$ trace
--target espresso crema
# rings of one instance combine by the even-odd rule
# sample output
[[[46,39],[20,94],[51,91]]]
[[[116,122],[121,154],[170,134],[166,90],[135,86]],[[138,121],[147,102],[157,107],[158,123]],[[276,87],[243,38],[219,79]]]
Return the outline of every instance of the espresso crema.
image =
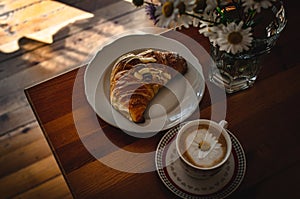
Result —
[[[218,130],[211,126],[202,124],[197,127],[189,127],[181,137],[180,142],[180,149],[182,153],[184,158],[192,164],[198,167],[205,168],[209,168],[214,166],[221,162],[225,158],[227,147],[226,141],[224,137]]]

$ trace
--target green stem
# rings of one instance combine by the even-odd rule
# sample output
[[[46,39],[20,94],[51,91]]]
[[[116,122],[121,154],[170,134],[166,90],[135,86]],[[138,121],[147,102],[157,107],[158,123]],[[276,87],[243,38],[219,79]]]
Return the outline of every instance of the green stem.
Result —
[[[246,20],[245,19],[245,24],[247,27],[251,26],[251,23],[255,16],[256,12],[255,10],[250,10],[249,14]]]
[[[224,13],[221,9],[220,7],[216,7],[216,9],[217,13],[222,17],[220,18],[221,20],[220,19],[221,23],[225,24],[226,20],[227,22],[226,17]]]

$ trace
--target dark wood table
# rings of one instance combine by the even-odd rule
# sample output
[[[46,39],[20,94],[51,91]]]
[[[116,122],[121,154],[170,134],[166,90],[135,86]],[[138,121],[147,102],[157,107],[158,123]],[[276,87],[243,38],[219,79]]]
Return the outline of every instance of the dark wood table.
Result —
[[[154,155],[140,160],[128,157],[121,157],[117,156],[119,149],[137,153],[154,152],[165,131],[161,132],[152,137],[144,139],[132,137],[124,133],[119,129],[109,125],[99,118],[88,104],[84,92],[83,76],[86,66],[78,68],[39,84],[25,90],[27,96],[43,131],[54,154],[67,183],[72,193],[75,198],[175,198],[174,194],[166,188],[155,171],[136,173],[123,172],[107,166],[100,161],[103,160],[122,163],[128,161],[136,162],[135,167],[141,170],[155,166]],[[299,123],[300,89],[300,66],[297,53],[299,45],[293,43],[298,38],[294,19],[290,19],[276,46],[264,61],[264,65],[258,80],[252,88],[233,94],[227,95],[226,100],[227,107],[226,119],[229,123],[229,128],[241,143],[246,154],[247,166],[245,177],[238,189],[229,198],[300,198],[299,186],[300,176],[300,143]],[[117,148],[112,149],[105,141],[93,144],[99,152],[99,161],[86,149],[77,132],[77,125],[86,130],[83,138],[91,141],[108,138]],[[210,118],[212,106],[207,89],[199,106],[202,118]],[[195,29],[189,29],[182,32],[193,37],[208,50],[208,41],[199,35]],[[176,38],[173,34],[169,31],[165,36]],[[213,90],[218,88],[208,83],[209,87]],[[204,68],[206,79],[208,69]],[[193,114],[189,119],[195,119]],[[76,82],[76,90],[73,89]]]

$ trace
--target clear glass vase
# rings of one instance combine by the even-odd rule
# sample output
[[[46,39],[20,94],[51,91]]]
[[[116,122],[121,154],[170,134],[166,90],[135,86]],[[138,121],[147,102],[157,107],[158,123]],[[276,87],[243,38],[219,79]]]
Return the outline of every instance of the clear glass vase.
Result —
[[[264,56],[270,52],[272,48],[276,43],[281,32],[284,28],[287,22],[286,15],[283,4],[281,2],[279,6],[273,6],[272,10],[273,14],[273,18],[268,25],[264,27],[265,35],[261,38],[254,38],[251,47],[248,51],[242,53],[234,54],[228,53],[219,50],[218,46],[211,45],[211,56],[214,62],[211,67],[210,76],[210,81],[219,86],[224,87],[227,93],[231,93],[246,89],[252,86],[256,80],[261,69],[261,62]]]

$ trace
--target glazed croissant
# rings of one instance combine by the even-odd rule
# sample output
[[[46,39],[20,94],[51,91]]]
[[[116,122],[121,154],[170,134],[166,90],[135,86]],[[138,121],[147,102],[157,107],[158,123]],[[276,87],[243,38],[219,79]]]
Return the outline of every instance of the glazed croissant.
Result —
[[[129,53],[122,56],[116,61],[112,69],[110,80],[110,101],[113,107],[131,121],[138,123],[145,122],[144,113],[151,100],[155,97],[161,87],[167,84],[167,82],[173,78],[179,73],[184,74],[187,70],[187,61],[176,53],[163,51],[154,50],[146,50],[137,54]]]

